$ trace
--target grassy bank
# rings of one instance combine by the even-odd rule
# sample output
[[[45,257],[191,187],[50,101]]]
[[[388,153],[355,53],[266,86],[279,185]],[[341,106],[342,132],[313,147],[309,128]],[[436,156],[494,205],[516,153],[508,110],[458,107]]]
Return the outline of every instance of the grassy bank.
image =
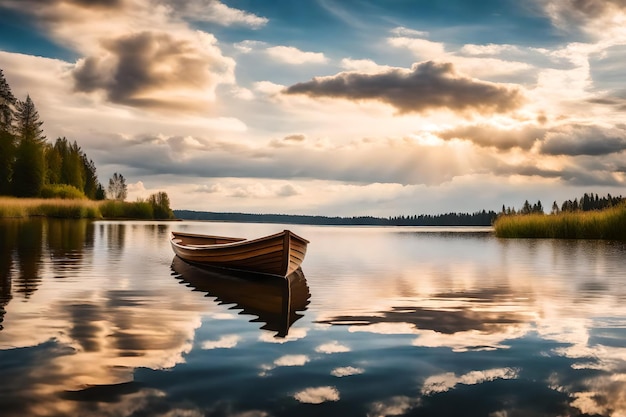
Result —
[[[0,218],[21,218],[34,216],[68,218],[102,218],[99,208],[100,202],[84,199],[48,199],[24,198],[0,197]]]
[[[513,215],[501,216],[494,222],[495,236],[509,238],[553,238],[576,239],[599,239],[626,240],[626,203],[621,205],[600,211],[576,212],[564,212],[553,215],[534,214],[526,215]]]
[[[127,202],[107,200],[103,201],[96,201],[85,199],[47,199],[0,197],[0,218],[24,218],[34,216],[62,218],[115,219],[154,219],[155,214],[153,205],[148,202]]]

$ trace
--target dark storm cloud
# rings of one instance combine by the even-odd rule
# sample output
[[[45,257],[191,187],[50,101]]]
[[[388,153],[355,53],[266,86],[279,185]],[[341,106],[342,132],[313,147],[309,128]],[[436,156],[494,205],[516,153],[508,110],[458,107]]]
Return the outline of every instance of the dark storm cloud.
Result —
[[[531,148],[535,142],[542,139],[545,133],[545,129],[531,126],[520,129],[508,130],[499,129],[492,126],[484,125],[473,125],[469,126],[464,126],[448,130],[438,134],[439,137],[445,140],[458,139],[470,141],[479,146],[484,147],[494,147],[500,150],[508,150],[516,147],[527,150]]]
[[[545,154],[552,155],[566,155],[570,156],[589,155],[593,156],[608,155],[614,153],[618,153],[626,150],[626,130],[617,128],[607,129],[596,126],[573,125],[565,128],[548,133],[544,142],[541,146],[540,151]]]
[[[491,113],[501,113],[513,110],[521,105],[523,98],[520,89],[468,78],[456,73],[451,63],[437,63],[430,61],[414,65],[410,71],[395,69],[384,73],[370,74],[347,72],[328,77],[316,77],[312,81],[295,84],[284,90],[285,94],[300,94],[316,97],[342,98],[352,100],[378,100],[394,106],[400,113],[423,112],[436,109],[447,109],[458,112],[476,111]]]
[[[137,106],[154,107],[172,105],[171,100],[165,91],[181,89],[191,91],[213,86],[219,81],[216,73],[228,71],[228,62],[220,55],[202,50],[200,45],[188,39],[176,38],[168,33],[145,31],[101,42],[106,53],[84,58],[78,62],[73,73],[76,90],[82,92],[104,91],[109,100],[118,103]],[[164,94],[154,95],[161,90]],[[172,103],[178,107],[181,103]]]

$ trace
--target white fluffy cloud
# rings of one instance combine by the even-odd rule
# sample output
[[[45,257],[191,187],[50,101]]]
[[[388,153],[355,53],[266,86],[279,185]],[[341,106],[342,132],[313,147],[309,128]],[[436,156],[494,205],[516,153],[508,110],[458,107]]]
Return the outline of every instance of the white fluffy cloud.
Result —
[[[327,59],[322,52],[310,52],[302,51],[297,48],[289,46],[274,46],[266,49],[266,53],[271,57],[281,62],[294,65],[313,64],[322,64],[327,62]]]

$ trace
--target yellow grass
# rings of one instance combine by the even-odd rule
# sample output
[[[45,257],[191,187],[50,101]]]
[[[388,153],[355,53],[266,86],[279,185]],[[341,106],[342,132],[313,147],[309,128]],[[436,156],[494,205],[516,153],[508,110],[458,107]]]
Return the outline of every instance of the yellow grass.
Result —
[[[53,198],[49,199],[33,198],[0,197],[0,218],[22,218],[34,216],[63,218],[116,219],[154,219],[154,210],[150,203],[143,201],[130,202],[110,200],[97,201],[85,199],[67,199]]]
[[[499,217],[494,224],[495,233],[497,237],[518,238],[557,238],[580,239],[603,239],[626,240],[626,203],[621,205],[600,211],[578,212],[565,212],[554,215],[533,214],[527,215],[509,215]]]
[[[0,197],[0,218],[16,218],[34,216],[71,218],[101,218],[102,216],[99,209],[101,201],[83,200],[49,199],[27,198]]]

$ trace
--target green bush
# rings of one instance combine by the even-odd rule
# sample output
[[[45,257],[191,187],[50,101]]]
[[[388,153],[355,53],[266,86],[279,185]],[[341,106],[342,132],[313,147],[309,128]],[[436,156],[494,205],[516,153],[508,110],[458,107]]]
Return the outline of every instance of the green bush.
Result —
[[[70,185],[64,184],[50,184],[44,186],[41,191],[41,197],[48,199],[54,198],[69,199],[87,199],[84,193],[75,187]]]
[[[115,219],[152,219],[154,214],[152,205],[146,201],[128,202],[112,200],[108,200],[100,205],[100,212],[104,218]]]
[[[108,200],[100,204],[100,212],[104,218],[122,218],[124,213],[123,207],[124,203],[120,201],[112,200]]]
[[[125,203],[126,209],[126,217],[130,218],[139,219],[153,219],[154,217],[153,207],[150,203],[143,201],[138,201],[133,203]]]

